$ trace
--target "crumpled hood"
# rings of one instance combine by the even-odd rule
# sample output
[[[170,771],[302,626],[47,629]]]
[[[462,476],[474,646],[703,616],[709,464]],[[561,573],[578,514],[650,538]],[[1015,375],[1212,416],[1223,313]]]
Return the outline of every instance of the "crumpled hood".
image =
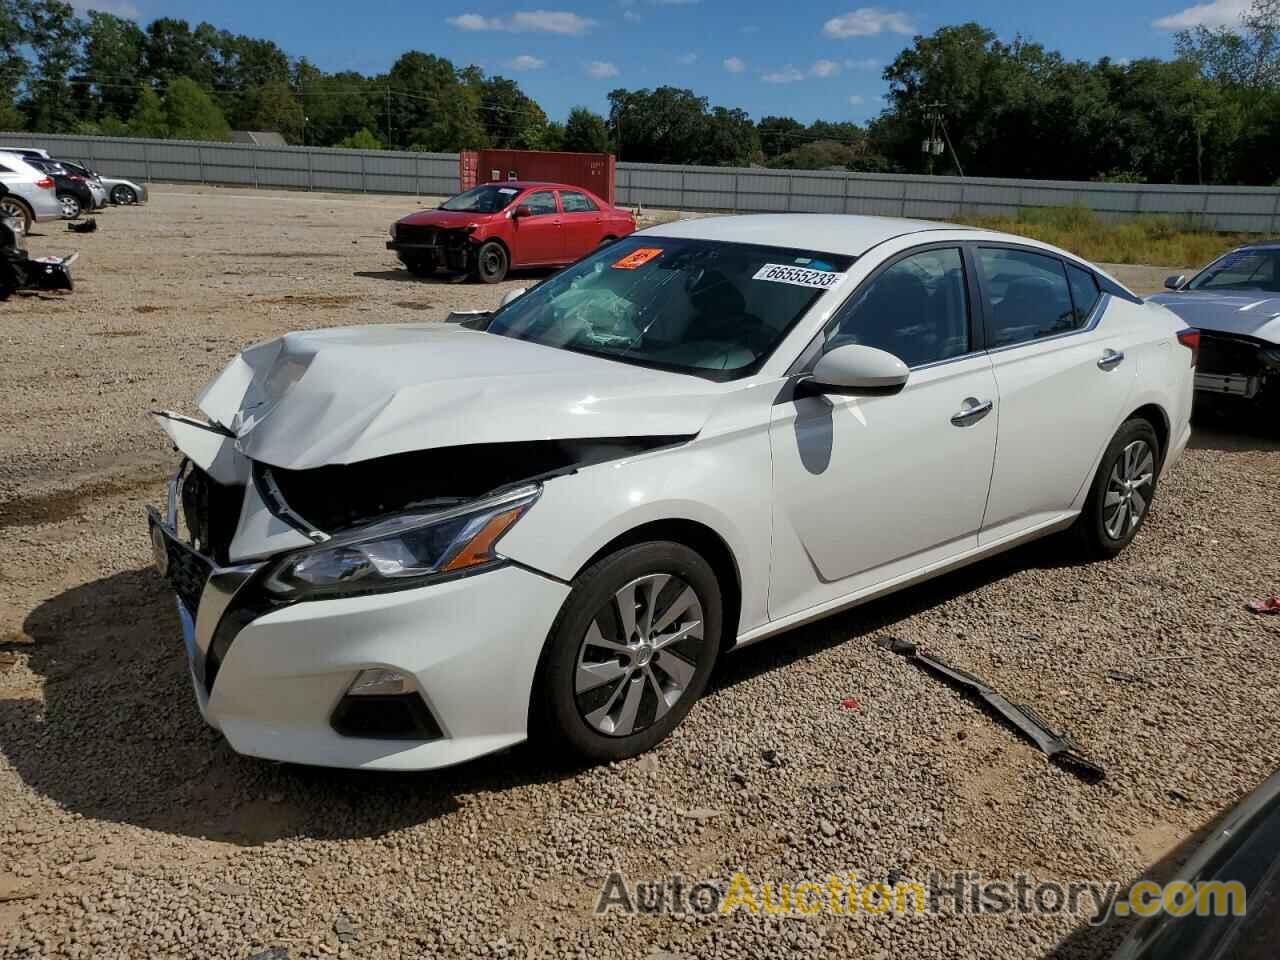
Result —
[[[289,470],[356,462],[397,453],[466,444],[535,440],[691,435],[701,430],[723,388],[697,377],[647,369],[447,324],[433,323],[340,328],[291,334],[244,350],[201,394],[197,401],[203,413],[235,434],[237,449],[252,459]]]
[[[1157,294],[1147,299],[1168,307],[1191,326],[1204,330],[1248,336],[1280,344],[1280,296],[1263,291],[1241,292],[1196,291],[1192,290]]]
[[[433,226],[444,229],[462,228],[471,224],[485,223],[495,215],[475,212],[460,212],[437,210],[425,210],[412,213],[400,219],[397,223],[424,226]]]

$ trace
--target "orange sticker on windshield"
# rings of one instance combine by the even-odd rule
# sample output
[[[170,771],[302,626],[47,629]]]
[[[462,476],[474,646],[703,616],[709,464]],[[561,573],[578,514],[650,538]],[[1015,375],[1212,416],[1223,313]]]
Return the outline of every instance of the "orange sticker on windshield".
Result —
[[[614,269],[634,270],[655,259],[662,255],[663,251],[661,248],[638,248],[612,265]]]

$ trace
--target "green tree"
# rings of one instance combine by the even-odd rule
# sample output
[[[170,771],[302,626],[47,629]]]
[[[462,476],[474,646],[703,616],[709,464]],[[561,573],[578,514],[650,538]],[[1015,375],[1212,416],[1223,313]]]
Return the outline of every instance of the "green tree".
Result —
[[[377,82],[386,84],[391,100],[391,128],[383,139],[390,145],[414,144],[428,150],[448,150],[467,149],[486,146],[488,138],[480,118],[480,95],[475,82],[464,82],[450,60],[417,51],[410,51],[399,57],[386,77],[379,77]]]
[[[479,115],[489,146],[512,149],[537,149],[542,146],[548,119],[538,104],[521,91],[514,81],[498,76],[485,79],[477,68],[473,73],[464,75],[478,103]]]
[[[128,120],[128,129],[131,136],[161,138],[168,136],[168,128],[163,105],[160,98],[150,86],[143,85],[139,89],[134,109]]]
[[[770,160],[799,146],[806,138],[804,134],[805,126],[791,117],[765,116],[756,125],[763,155],[766,161]]]
[[[1198,65],[1207,77],[1234,86],[1255,90],[1280,84],[1280,0],[1252,0],[1250,7],[1242,15],[1237,25],[1211,28],[1202,25],[1175,33],[1175,48],[1179,56]]]
[[[580,105],[570,110],[564,129],[562,149],[566,151],[600,153],[608,152],[610,146],[608,125],[605,118]]]
[[[30,49],[35,63],[27,82],[27,96],[22,105],[30,129],[51,132],[71,130],[78,119],[70,76],[79,63],[79,44],[84,25],[74,14],[73,8],[60,0],[24,0],[18,8],[21,37]]]
[[[125,118],[131,115],[137,100],[139,85],[143,79],[143,61],[147,40],[146,34],[133,20],[90,9],[84,32],[83,72],[86,78],[95,84],[96,103],[92,111],[95,118],[107,116]]]
[[[245,130],[275,131],[280,133],[289,144],[301,143],[303,133],[304,113],[301,101],[286,80],[272,79],[260,85],[247,88],[235,101],[234,128]]]
[[[0,129],[12,130],[22,127],[23,119],[17,107],[18,93],[29,71],[29,64],[21,50],[26,37],[20,0],[0,0]]]
[[[175,139],[202,140],[230,140],[230,128],[221,110],[211,97],[193,81],[184,77],[179,77],[168,84],[163,101],[163,108],[168,137]]]
[[[335,146],[343,148],[369,150],[382,149],[383,145],[373,132],[366,128],[361,129],[339,141]]]

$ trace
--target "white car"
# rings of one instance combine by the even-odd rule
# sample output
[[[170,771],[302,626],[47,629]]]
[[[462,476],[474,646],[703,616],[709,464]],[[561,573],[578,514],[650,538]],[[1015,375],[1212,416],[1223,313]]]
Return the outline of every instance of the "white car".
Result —
[[[1161,477],[1187,444],[1197,337],[1164,308],[1147,304],[1098,269],[1060,250],[1016,237],[940,224],[864,217],[792,215],[709,218],[657,226],[600,249],[496,310],[451,323],[371,326],[292,334],[245,350],[198,398],[209,423],[165,412],[157,419],[185,456],[164,511],[150,513],[157,567],[174,583],[199,709],[239,753],[308,764],[401,769],[438,768],[510,746],[535,733],[583,759],[629,758],[661,741],[691,709],[720,654],[1021,543],[1074,525],[1095,556],[1114,556],[1140,529]]]

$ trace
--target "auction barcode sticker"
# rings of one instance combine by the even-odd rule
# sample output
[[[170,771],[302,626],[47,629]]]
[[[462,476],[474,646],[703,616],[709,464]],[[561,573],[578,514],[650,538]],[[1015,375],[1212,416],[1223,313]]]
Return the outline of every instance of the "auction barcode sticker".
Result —
[[[837,272],[824,271],[786,265],[765,263],[752,278],[754,279],[785,283],[819,289],[829,289],[845,278],[846,274]]]

